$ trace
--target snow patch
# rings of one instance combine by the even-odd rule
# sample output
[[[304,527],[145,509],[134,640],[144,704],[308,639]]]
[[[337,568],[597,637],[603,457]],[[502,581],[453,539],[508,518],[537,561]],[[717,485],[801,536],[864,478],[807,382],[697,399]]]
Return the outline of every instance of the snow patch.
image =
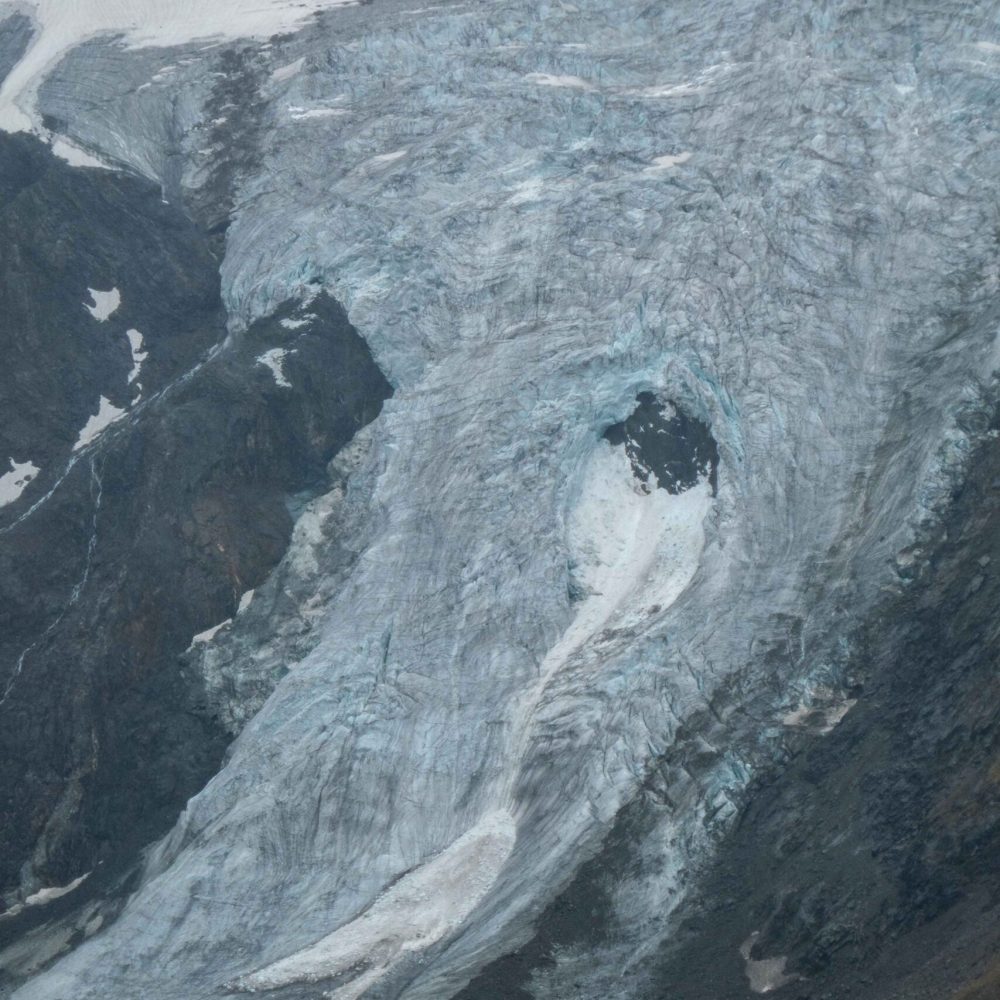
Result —
[[[162,82],[174,73],[175,73],[178,68],[176,64],[171,64],[163,67],[151,78],[152,82]]]
[[[234,987],[246,991],[269,990],[300,982],[311,982],[354,972],[354,979],[327,994],[332,1000],[356,1000],[410,953],[422,950],[458,928],[495,883],[516,842],[516,824],[509,811],[499,810],[488,814],[439,854],[407,873],[375,900],[362,914],[308,948],[240,979]]]
[[[223,621],[193,636],[187,650],[192,649],[195,645],[204,644],[211,642],[219,631],[232,623],[233,618],[228,618]]]
[[[605,624],[621,608],[620,624],[636,619],[636,610],[658,604],[661,610],[672,604],[688,584],[696,571],[704,542],[703,520],[712,503],[711,485],[706,479],[678,495],[659,488],[650,490],[636,478],[624,447],[602,441],[594,452],[584,478],[582,493],[568,520],[568,543],[575,563],[573,573],[577,585],[588,595],[580,606],[577,617],[563,641],[572,636],[572,643],[579,643]]]
[[[253,599],[255,591],[254,589],[250,589],[241,596],[236,613],[238,615],[245,611],[250,605]]]
[[[81,430],[77,441],[72,450],[76,451],[91,443],[111,424],[118,420],[125,414],[124,410],[113,405],[103,394],[100,398],[98,412],[90,418]]]
[[[541,196],[544,189],[544,182],[542,178],[535,176],[527,179],[518,184],[512,195],[508,200],[507,204],[513,206],[537,201]]]
[[[307,314],[300,318],[284,318],[280,321],[280,325],[285,328],[291,330],[296,330],[308,325],[317,318],[314,314]]]
[[[686,96],[699,93],[704,89],[702,86],[690,83],[682,83],[680,84],[656,86],[645,88],[639,91],[640,96],[656,99],[659,98],[670,98]]]
[[[576,587],[585,594],[571,623],[543,660],[538,679],[516,714],[513,766],[508,772],[507,794],[512,796],[519,762],[527,752],[533,718],[551,679],[590,641],[611,638],[614,630],[639,626],[674,603],[695,576],[705,541],[703,522],[713,503],[711,484],[706,476],[690,489],[676,495],[659,488],[651,489],[636,478],[624,446],[602,440],[593,452],[584,471],[581,493],[567,520],[567,541],[572,561],[571,573]]]
[[[368,162],[374,164],[383,164],[393,162],[402,158],[409,154],[406,148],[374,156]]]
[[[37,475],[41,470],[30,461],[19,463],[9,458],[10,470],[0,476],[0,508],[17,500],[28,485]]]
[[[657,173],[685,163],[691,158],[692,154],[690,151],[685,151],[678,154],[660,156],[655,158],[650,166],[646,167],[644,173]]]
[[[119,290],[115,287],[108,291],[103,291],[87,288],[94,304],[83,303],[84,308],[98,321],[103,322],[116,312],[121,303],[121,296]]]
[[[89,877],[90,872],[87,872],[64,886],[60,887],[56,887],[44,888],[29,896],[25,900],[25,906],[44,905],[73,891]]]
[[[73,143],[63,138],[55,138],[50,145],[53,154],[74,166],[78,167],[104,169],[112,169],[109,165],[95,156]]]
[[[759,932],[753,932],[740,947],[740,954],[745,964],[745,971],[752,992],[760,994],[771,992],[795,980],[797,976],[786,974],[784,970],[787,962],[787,957],[783,956],[767,959],[755,960],[750,957],[753,946],[759,936]]]
[[[148,356],[148,352],[143,349],[144,342],[142,334],[137,329],[128,329],[126,333],[130,346],[133,365],[127,380],[130,386],[140,375],[142,365]],[[132,405],[139,401],[142,387],[140,383],[135,384],[140,391],[140,395],[134,399]]]
[[[262,364],[271,370],[276,384],[282,387],[291,388],[291,384],[284,372],[284,361],[290,351],[280,348],[274,348],[261,355],[256,359],[258,364]]]

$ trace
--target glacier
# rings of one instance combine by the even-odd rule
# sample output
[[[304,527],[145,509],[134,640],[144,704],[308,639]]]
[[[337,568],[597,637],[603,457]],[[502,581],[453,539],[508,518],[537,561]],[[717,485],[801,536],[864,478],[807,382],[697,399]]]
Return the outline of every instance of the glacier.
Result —
[[[679,732],[711,723],[719,764],[678,788],[647,839],[647,868],[621,891],[620,911],[635,918],[603,970],[630,968],[669,934],[669,919],[754,771],[740,743],[762,729],[779,730],[820,685],[838,685],[847,653],[841,640],[885,590],[900,586],[899,564],[941,507],[984,422],[986,388],[997,362],[1000,202],[995,106],[1000,88],[1000,24],[996,4],[722,3],[381,2],[328,9],[293,33],[249,46],[247,85],[217,125],[204,70],[214,53],[189,42],[218,28],[145,36],[141,50],[100,37],[69,50],[35,87],[38,111],[80,149],[158,180],[167,199],[197,199],[239,149],[221,277],[231,339],[292,298],[305,310],[319,287],[342,303],[396,392],[333,467],[330,488],[301,514],[287,557],[239,617],[192,656],[236,736],[224,766],[147,855],[140,885],[117,920],[19,989],[17,999],[198,998],[319,983],[327,996],[442,1000],[529,934],[531,923],[593,853]],[[650,394],[709,426],[718,447],[717,491],[705,478],[678,494],[646,487],[605,431],[633,413],[640,394]],[[580,972],[586,996],[631,997],[629,985]],[[764,718],[740,711],[751,692],[770,706]],[[156,69],[188,62],[146,90]]]

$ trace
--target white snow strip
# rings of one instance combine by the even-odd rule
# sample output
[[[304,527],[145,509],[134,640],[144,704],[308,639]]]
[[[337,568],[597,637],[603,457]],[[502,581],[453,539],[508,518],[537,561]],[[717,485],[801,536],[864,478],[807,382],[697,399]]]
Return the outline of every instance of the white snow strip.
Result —
[[[274,70],[271,75],[271,81],[280,82],[290,79],[299,73],[304,65],[305,60],[304,56],[290,63],[280,67]]]
[[[255,591],[254,589],[250,589],[241,596],[236,613],[238,615],[245,611],[250,605],[253,599]]]
[[[78,439],[73,448],[74,452],[93,442],[108,426],[122,417],[126,411],[115,406],[105,397],[101,396],[99,402],[99,408],[97,413],[91,416],[80,432]]]
[[[300,109],[291,113],[290,117],[294,120],[299,121],[344,116],[351,113],[346,109],[340,108],[318,108],[314,109]]]
[[[12,458],[8,461],[11,469],[0,476],[0,508],[17,500],[28,485],[37,475],[41,470],[30,461],[19,463]]]
[[[704,88],[700,85],[688,83],[656,86],[644,88],[639,92],[640,96],[656,99],[659,98],[670,98],[686,96],[702,92]]]
[[[369,162],[375,164],[382,164],[396,161],[406,156],[408,152],[406,148],[378,155],[371,158]]]
[[[301,318],[285,318],[280,321],[280,325],[285,328],[291,330],[299,329],[310,324],[310,322],[316,318],[314,314],[308,314]]]
[[[144,341],[141,333],[135,329],[130,329],[125,332],[130,344],[133,366],[128,376],[128,384],[132,384],[137,379],[140,374],[142,365],[148,356],[148,352],[143,349]],[[133,404],[138,401],[138,396]],[[141,390],[141,384],[137,387]]]
[[[163,67],[151,78],[152,82],[161,82],[166,79],[175,72],[178,68],[176,64],[170,64],[170,65]]]
[[[93,305],[83,304],[94,318],[101,322],[106,321],[119,307],[122,299],[116,286],[109,291],[99,291],[91,288],[87,288],[93,301]]]
[[[327,994],[333,1000],[355,1000],[409,954],[427,947],[459,927],[496,881],[516,842],[516,826],[511,814],[502,809],[488,814],[441,853],[400,878],[362,914],[308,948],[240,979],[235,988],[247,991],[274,989],[294,983],[315,981],[357,971],[353,980]]]
[[[30,11],[38,30],[25,54],[0,87],[0,131],[30,131],[36,127],[35,103],[38,86],[47,71],[54,67],[68,50],[95,36],[123,36],[126,45],[133,47],[167,47],[201,39],[267,38],[296,26],[318,11],[354,2],[348,0],[235,0],[85,0],[35,0]]]
[[[529,82],[544,86],[579,89],[592,91],[596,89],[591,83],[577,76],[567,75],[557,75],[534,72],[526,75],[525,80]]]
[[[291,388],[291,384],[285,375],[283,366],[284,360],[290,352],[286,349],[276,348],[267,351],[256,359],[258,364],[264,365],[270,369],[278,386]]]
[[[1000,53],[1000,44],[994,42],[984,41],[980,41],[973,43],[974,47],[983,51],[993,53]]]
[[[685,151],[678,154],[660,156],[655,158],[650,166],[646,167],[644,172],[649,173],[655,173],[666,170],[685,163],[691,158],[692,154],[690,151]]]
[[[60,887],[56,887],[44,888],[29,896],[25,900],[25,906],[43,905],[53,900],[61,897],[73,891],[89,876],[90,872],[87,872],[64,886]]]
[[[219,631],[232,623],[232,618],[228,618],[218,624],[207,629],[193,636],[188,648],[189,650],[196,645],[210,643]]]

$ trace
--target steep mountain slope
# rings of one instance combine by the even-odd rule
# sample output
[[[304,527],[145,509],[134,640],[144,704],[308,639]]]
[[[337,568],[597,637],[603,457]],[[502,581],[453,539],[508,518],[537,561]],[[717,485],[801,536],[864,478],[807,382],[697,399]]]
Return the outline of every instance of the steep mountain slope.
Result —
[[[0,136],[5,201],[0,212],[0,294],[5,365],[0,382],[0,451],[22,470],[0,507],[0,646],[6,666],[0,686],[0,878],[10,906],[44,886],[62,885],[102,864],[115,867],[172,824],[180,807],[217,769],[228,737],[211,713],[195,714],[205,696],[181,671],[177,657],[206,629],[234,616],[241,601],[279,560],[290,538],[294,509],[288,501],[326,484],[325,465],[377,412],[391,389],[336,302],[319,293],[306,309],[292,305],[257,323],[236,343],[226,343],[216,263],[207,237],[147,183],[107,172],[74,170],[32,138]],[[32,914],[25,912],[0,926],[0,934],[10,938]]]
[[[31,624],[9,653],[20,719],[38,720],[10,737],[15,762],[66,685],[123,748],[153,730],[124,799],[165,760],[183,773],[131,814],[114,794],[90,798],[90,726],[53,727],[66,744],[43,787],[16,801],[19,899],[49,865],[68,881],[86,857],[127,866],[128,845],[164,832],[170,811],[221,764],[103,910],[110,887],[88,880],[31,921],[0,956],[20,1000],[211,997],[269,990],[277,997],[701,997],[710,989],[850,990],[858,959],[904,962],[918,928],[953,913],[978,963],[987,944],[960,856],[973,841],[989,860],[996,806],[971,819],[964,806],[988,790],[995,721],[968,694],[993,661],[984,603],[953,627],[982,650],[966,664],[932,641],[973,571],[971,551],[942,539],[942,517],[964,538],[978,515],[951,502],[992,430],[1000,284],[999,10],[994,4],[699,2],[378,2],[326,9],[265,41],[205,41],[216,14],[162,34],[111,19],[125,34],[49,38],[51,4],[34,21],[41,48],[16,57],[3,97],[66,156],[115,166],[58,170],[144,193],[141,233],[184,227],[195,253],[213,259],[206,318],[163,328],[138,309],[157,287],[124,271],[57,281],[58,315],[114,333],[81,381],[56,379],[58,421],[126,412],[89,445],[53,431],[45,464],[12,443],[12,517],[44,496],[44,475],[77,457],[65,484],[12,531],[41,532],[60,513],[80,552],[60,594],[15,550],[8,576],[26,595],[15,620]],[[179,364],[136,403],[131,370],[173,349]],[[922,834],[948,826],[944,781],[962,775],[952,835],[921,854]],[[835,796],[848,814],[843,842],[817,842]],[[955,678],[925,711],[905,686]],[[920,756],[927,776],[886,770],[904,752]],[[951,990],[980,972],[939,965]],[[59,669],[83,634],[85,670]],[[141,662],[133,699],[94,696],[118,690]],[[157,257],[125,241],[122,268]],[[884,970],[862,985],[874,998],[893,978]],[[887,927],[900,930],[902,945],[878,952]],[[853,850],[882,852],[849,874]],[[824,907],[826,896],[851,910],[839,923]],[[855,899],[860,878],[878,881],[863,905]],[[906,801],[879,813],[888,786]],[[43,69],[30,52],[62,54]]]

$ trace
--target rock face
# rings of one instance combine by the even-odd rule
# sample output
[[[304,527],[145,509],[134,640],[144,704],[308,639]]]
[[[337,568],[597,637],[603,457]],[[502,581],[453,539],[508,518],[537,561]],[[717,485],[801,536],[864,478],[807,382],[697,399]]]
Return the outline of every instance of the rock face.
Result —
[[[644,480],[650,488],[658,487],[676,494],[692,488],[703,478],[708,478],[714,495],[717,489],[719,456],[718,447],[707,425],[689,416],[673,403],[660,403],[651,392],[639,394],[637,408],[626,420],[607,429],[603,437],[613,445],[623,444],[637,478]]]
[[[227,738],[217,719],[203,712],[203,686],[184,677],[178,658],[203,631],[235,615],[239,601],[279,562],[291,535],[295,499],[325,489],[327,461],[376,415],[391,389],[337,303],[319,292],[307,306],[293,302],[226,344],[217,268],[207,237],[179,211],[163,204],[153,185],[117,174],[72,169],[28,136],[0,136],[0,176],[4,185],[0,279],[4,366],[0,391],[0,453],[39,471],[0,508],[3,676],[0,685],[0,800],[2,804],[0,884],[25,895],[44,885],[61,885],[98,865],[114,865],[170,827],[180,807],[217,770]]]
[[[993,122],[1000,37],[990,4],[608,3],[474,5],[380,0],[325,11],[270,41],[205,42],[218,11],[123,28],[123,37],[85,37],[17,94],[68,157],[97,156],[114,172],[61,165],[32,138],[11,136],[10,299],[24,316],[3,335],[59,354],[56,369],[19,363],[2,403],[13,428],[5,494],[3,768],[8,901],[25,909],[0,920],[0,962],[20,1000],[205,998],[265,990],[286,998],[739,997],[762,991],[871,998],[981,990],[989,921],[966,858],[994,864],[992,783],[996,719],[975,699],[992,663],[988,571],[968,539],[985,530],[996,389],[1000,143]],[[102,862],[95,875],[44,906],[22,898]],[[8,20],[2,52],[19,53],[24,22]],[[127,881],[131,848],[156,837]]]

